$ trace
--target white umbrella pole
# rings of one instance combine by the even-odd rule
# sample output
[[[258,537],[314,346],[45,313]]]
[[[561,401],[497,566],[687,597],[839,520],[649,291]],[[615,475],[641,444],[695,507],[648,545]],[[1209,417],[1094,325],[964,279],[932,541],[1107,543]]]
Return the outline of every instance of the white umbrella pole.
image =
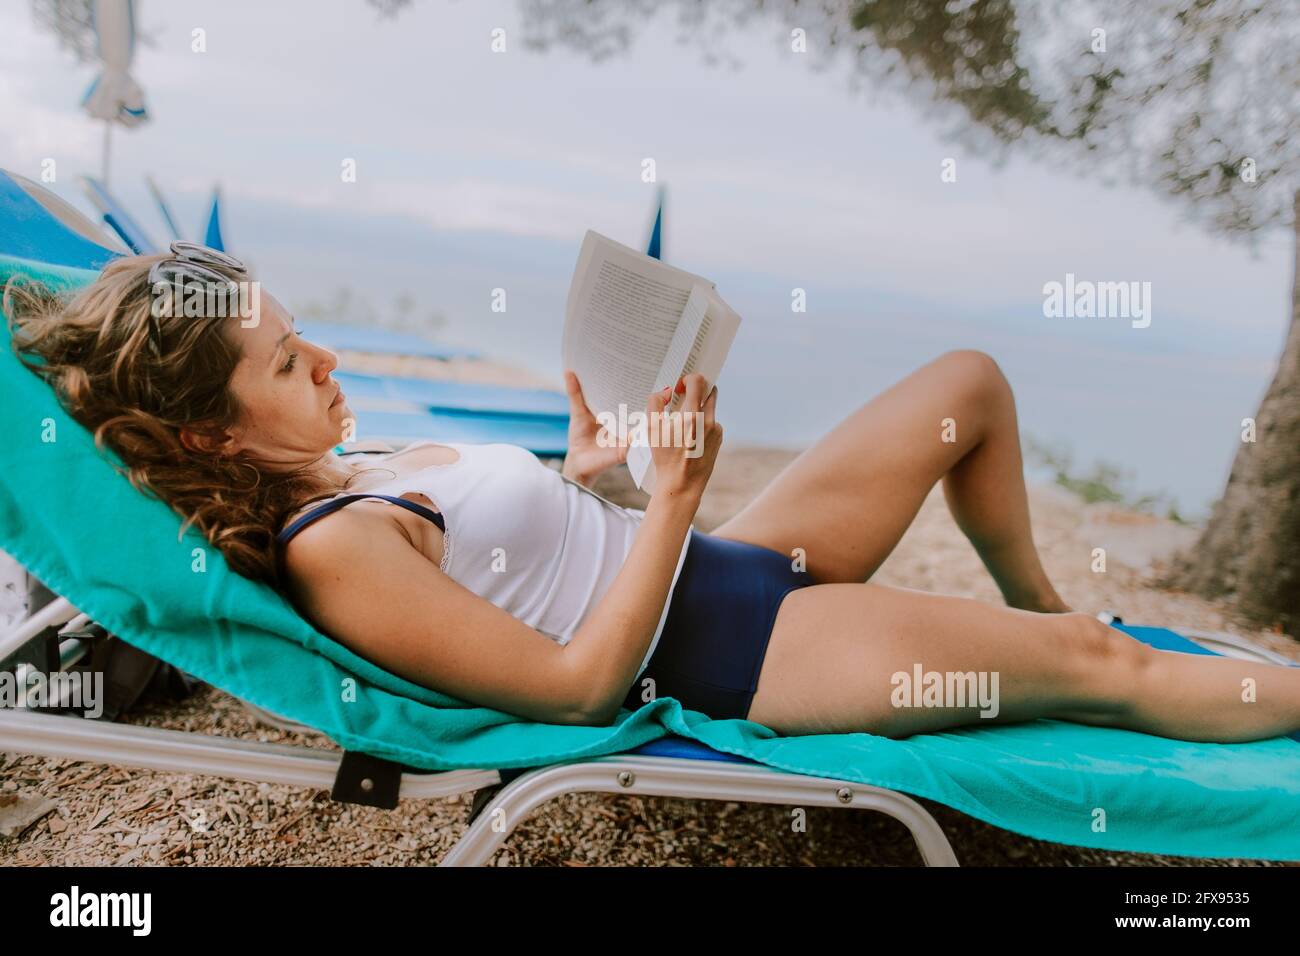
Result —
[[[111,121],[106,121],[105,123],[102,153],[102,180],[106,188],[109,186],[109,165],[111,133],[112,125]]]

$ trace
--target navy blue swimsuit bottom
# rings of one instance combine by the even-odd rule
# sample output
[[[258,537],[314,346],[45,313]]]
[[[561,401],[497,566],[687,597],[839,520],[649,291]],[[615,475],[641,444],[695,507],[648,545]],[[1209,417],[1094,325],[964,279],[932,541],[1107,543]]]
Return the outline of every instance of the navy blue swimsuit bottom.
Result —
[[[633,712],[647,703],[646,696],[676,698],[684,709],[702,712],[714,719],[746,719],[779,607],[788,592],[815,583],[806,572],[792,569],[792,558],[765,547],[714,536],[693,529],[681,570],[671,594],[664,628],[646,669],[636,678],[622,705]]]

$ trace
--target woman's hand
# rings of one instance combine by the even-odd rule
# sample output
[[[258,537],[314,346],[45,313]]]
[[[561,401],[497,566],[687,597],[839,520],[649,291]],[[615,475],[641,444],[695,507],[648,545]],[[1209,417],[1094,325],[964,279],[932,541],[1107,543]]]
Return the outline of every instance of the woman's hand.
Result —
[[[674,397],[669,387],[648,397],[647,415],[651,422],[658,422],[658,437],[649,436],[656,477],[654,496],[663,493],[675,496],[694,496],[698,502],[712,473],[722,439],[722,427],[715,419],[717,388],[711,388],[707,400],[703,394],[706,382],[702,375],[693,373],[678,380],[676,392],[684,396],[679,408],[663,416],[664,410]],[[680,416],[680,431],[676,418]]]
[[[568,448],[562,473],[586,486],[607,469],[626,461],[628,446],[618,444],[616,436],[609,433],[599,423],[586,403],[576,373],[565,369],[566,390],[570,401]],[[604,432],[604,440],[599,437]]]

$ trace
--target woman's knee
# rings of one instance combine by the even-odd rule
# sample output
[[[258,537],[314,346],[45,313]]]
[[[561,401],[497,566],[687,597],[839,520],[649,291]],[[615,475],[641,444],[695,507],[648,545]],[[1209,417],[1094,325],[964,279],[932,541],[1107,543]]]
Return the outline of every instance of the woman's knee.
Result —
[[[1064,695],[1080,706],[1113,714],[1126,713],[1140,696],[1152,662],[1152,649],[1123,632],[1082,611],[1058,615],[1062,646],[1061,669]]]
[[[995,359],[986,352],[970,349],[958,349],[943,353],[934,363],[941,373],[946,384],[963,396],[983,405],[1012,398],[1012,394],[1009,382]]]

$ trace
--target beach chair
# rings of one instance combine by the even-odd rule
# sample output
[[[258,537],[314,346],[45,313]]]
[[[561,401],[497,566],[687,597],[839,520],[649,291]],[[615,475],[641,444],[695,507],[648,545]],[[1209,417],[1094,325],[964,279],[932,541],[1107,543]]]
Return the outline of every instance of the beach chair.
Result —
[[[375,398],[415,403],[431,410],[465,412],[487,415],[521,416],[560,419],[567,422],[569,407],[567,395],[561,392],[538,388],[509,387],[471,382],[435,380],[394,376],[369,375],[346,371],[335,371],[334,377],[350,398]]]
[[[567,451],[569,425],[567,395],[540,389],[510,388],[454,381],[448,382],[368,375],[336,371],[333,375],[342,388],[355,415],[355,438],[403,441],[439,435],[443,440],[476,443],[505,442],[521,445],[541,457],[563,456]]]
[[[0,169],[0,282],[15,274],[33,275],[58,289],[87,283],[114,257],[130,253],[129,249],[51,191],[26,178]]]
[[[355,325],[312,319],[303,319],[304,327],[310,334],[313,341],[330,348],[366,352],[447,360],[454,359],[481,359],[483,354],[475,350],[459,347],[432,343],[418,336],[373,326]]]
[[[0,750],[327,789],[335,799],[389,808],[399,799],[477,793],[469,826],[442,865],[481,864],[531,809],[564,792],[597,792],[877,810],[907,825],[927,865],[956,865],[956,856],[937,822],[916,798],[930,799],[1023,836],[1102,849],[1221,858],[1300,860],[1300,734],[1244,744],[1205,744],[1052,720],[970,727],[894,740],[864,733],[782,737],[748,720],[713,720],[662,696],[602,727],[543,724],[460,701],[387,672],[312,627],[273,589],[235,574],[195,528],[178,537],[181,519],[164,504],[138,493],[59,404],[51,390],[13,357],[5,328],[0,340],[0,514],[0,547],[58,596],[0,636],[0,660],[22,653],[27,672],[54,673],[88,622],[236,697],[262,719],[288,729],[311,729],[334,741],[340,752],[216,738],[21,708],[0,710]],[[1214,653],[1177,632],[1114,623],[1129,634],[1170,652]],[[1283,660],[1256,649],[1257,660]],[[1247,653],[1242,641],[1220,644]]]
[[[349,394],[349,403],[356,416],[355,438],[394,442],[436,437],[446,441],[477,443],[505,442],[522,446],[540,457],[564,456],[567,447],[567,420],[560,422],[547,419],[522,416],[486,416],[471,412],[461,413],[450,410],[427,411],[411,403],[353,401]]]

